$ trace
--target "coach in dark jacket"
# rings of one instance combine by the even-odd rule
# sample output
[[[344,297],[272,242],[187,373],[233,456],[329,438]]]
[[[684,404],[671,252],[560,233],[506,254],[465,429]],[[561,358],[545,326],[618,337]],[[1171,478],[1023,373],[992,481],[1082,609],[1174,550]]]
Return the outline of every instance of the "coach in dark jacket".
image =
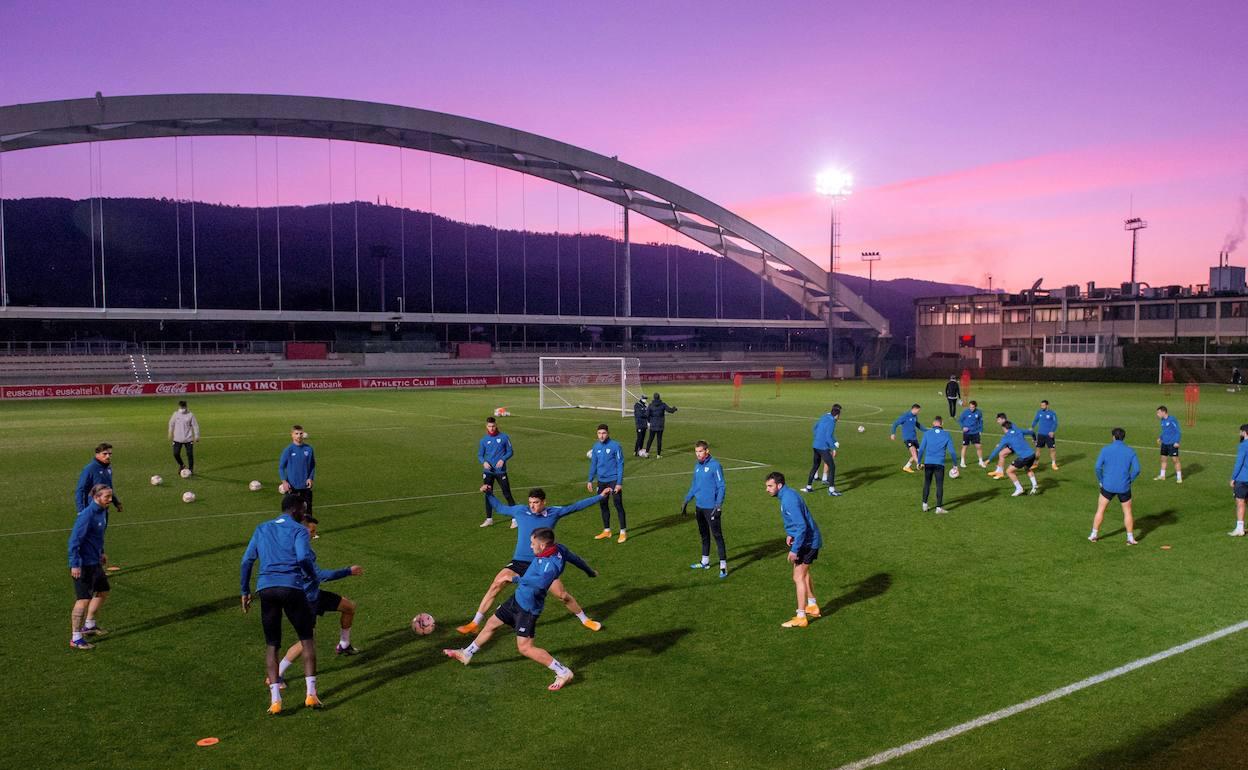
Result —
[[[642,394],[634,405],[634,416],[636,435],[634,451],[635,456],[639,455],[646,438],[649,415],[649,406],[645,396]]]
[[[677,408],[670,406],[663,402],[659,393],[655,392],[649,406],[648,413],[648,420],[649,436],[646,442],[646,451],[648,455],[653,441],[657,438],[657,456],[661,458],[663,436],[666,414],[676,412]]]
[[[949,406],[950,417],[954,417],[956,413],[956,407],[961,397],[960,386],[955,376],[951,376],[949,381],[945,387],[945,395]]]

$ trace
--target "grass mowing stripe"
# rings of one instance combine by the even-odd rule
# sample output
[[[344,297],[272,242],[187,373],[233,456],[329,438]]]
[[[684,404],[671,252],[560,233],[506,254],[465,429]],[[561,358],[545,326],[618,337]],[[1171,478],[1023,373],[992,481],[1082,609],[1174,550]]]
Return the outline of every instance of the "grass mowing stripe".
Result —
[[[1028,700],[982,716],[855,762],[841,766],[836,770],[858,770],[881,765],[934,744],[960,735],[1115,678],[1206,644],[1248,629],[1248,621],[1242,621],[1203,636],[1068,685]]]

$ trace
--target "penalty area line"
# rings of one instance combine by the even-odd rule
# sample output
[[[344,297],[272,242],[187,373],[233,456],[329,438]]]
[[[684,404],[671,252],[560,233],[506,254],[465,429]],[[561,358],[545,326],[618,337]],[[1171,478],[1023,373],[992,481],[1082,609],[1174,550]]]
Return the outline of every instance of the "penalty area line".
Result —
[[[837,770],[863,770],[883,764],[932,745],[955,737],[1112,679],[1212,642],[1248,629],[1248,621],[1242,621],[1206,635],[1065,686],[1023,702],[990,713],[855,762],[840,766]]]

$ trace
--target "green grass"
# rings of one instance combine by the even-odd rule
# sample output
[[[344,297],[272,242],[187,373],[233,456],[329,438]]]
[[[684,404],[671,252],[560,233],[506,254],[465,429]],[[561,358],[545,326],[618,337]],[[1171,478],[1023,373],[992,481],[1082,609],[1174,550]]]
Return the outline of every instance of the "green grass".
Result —
[[[669,418],[665,458],[629,461],[625,486],[632,536],[626,545],[591,540],[601,525],[594,507],[561,523],[558,536],[602,573],[595,581],[570,569],[566,585],[606,628],[591,634],[554,603],[542,617],[537,640],[578,673],[573,685],[557,695],[544,691],[551,674],[516,653],[513,636],[502,633],[466,670],[441,655],[515,545],[506,525],[482,530],[475,449],[485,415],[502,403],[516,415],[503,421],[518,450],[510,471],[517,492],[541,484],[556,504],[583,497],[587,450],[602,412],[539,412],[531,390],[229,395],[191,400],[204,432],[193,480],[177,479],[164,437],[171,401],[148,399],[0,404],[0,551],[5,557],[0,579],[0,657],[7,663],[5,753],[8,766],[213,767],[346,766],[671,767],[838,767],[1248,618],[1239,586],[1247,542],[1226,537],[1234,511],[1227,484],[1244,397],[1206,387],[1198,425],[1184,432],[1185,484],[1154,483],[1157,386],[982,384],[974,392],[989,416],[1002,409],[1025,423],[1045,396],[1060,415],[1060,471],[1041,470],[1042,496],[1018,498],[974,468],[946,485],[948,517],[919,513],[920,477],[899,473],[905,450],[885,437],[890,420],[917,399],[928,419],[944,407],[937,382],[812,384],[748,385],[736,411],[727,385],[665,386],[662,393],[681,411]],[[1232,748],[1248,718],[1247,636],[1233,636],[894,761],[887,767],[1217,767],[1242,761]],[[315,545],[323,567],[361,563],[367,574],[333,585],[361,605],[353,639],[364,654],[343,660],[330,653],[337,620],[323,623],[320,714],[298,707],[303,685],[293,676],[282,717],[267,718],[259,618],[237,609],[238,560],[254,526],[276,509],[276,458],[296,420],[306,426],[318,456],[317,507],[324,535]],[[72,487],[95,442],[115,443],[116,484],[127,510],[113,517],[106,550],[121,570],[100,620],[115,632],[88,654],[66,648],[72,591],[64,558]],[[799,632],[778,627],[792,613],[793,593],[776,503],[762,491],[765,472],[779,468],[799,487],[808,468],[810,424],[834,400],[845,406],[838,466],[845,497],[808,496],[826,545],[812,572],[825,617]],[[1091,465],[1112,426],[1125,426],[1145,468],[1136,488],[1138,548],[1127,548],[1120,533],[1094,545],[1085,541],[1097,493]],[[696,525],[678,514],[698,438],[706,438],[729,472],[724,524],[733,572],[726,581],[687,567],[699,555]],[[421,610],[439,619],[435,634],[417,638],[407,624]],[[607,416],[622,444],[631,441],[631,419]],[[1104,530],[1122,529],[1115,502]],[[222,739],[213,749],[195,748],[205,735]],[[179,502],[184,488],[198,493],[193,506]],[[251,478],[266,483],[261,494],[246,491]]]

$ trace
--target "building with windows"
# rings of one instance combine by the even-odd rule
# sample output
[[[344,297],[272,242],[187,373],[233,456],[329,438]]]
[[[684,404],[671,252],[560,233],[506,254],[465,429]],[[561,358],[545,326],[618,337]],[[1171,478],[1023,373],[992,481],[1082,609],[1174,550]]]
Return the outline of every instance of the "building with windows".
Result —
[[[1121,344],[1127,342],[1161,342],[1203,338],[1211,344],[1248,343],[1248,298],[1245,294],[1243,268],[1213,268],[1210,272],[1236,269],[1239,280],[1221,283],[1222,291],[1210,291],[1208,285],[1153,287],[1126,284],[1116,289],[1099,288],[1089,282],[1085,291],[1074,285],[1052,290],[931,297],[916,299],[915,361],[958,359],[960,364],[990,368],[1016,366],[1063,366],[1096,367],[1121,365]]]

